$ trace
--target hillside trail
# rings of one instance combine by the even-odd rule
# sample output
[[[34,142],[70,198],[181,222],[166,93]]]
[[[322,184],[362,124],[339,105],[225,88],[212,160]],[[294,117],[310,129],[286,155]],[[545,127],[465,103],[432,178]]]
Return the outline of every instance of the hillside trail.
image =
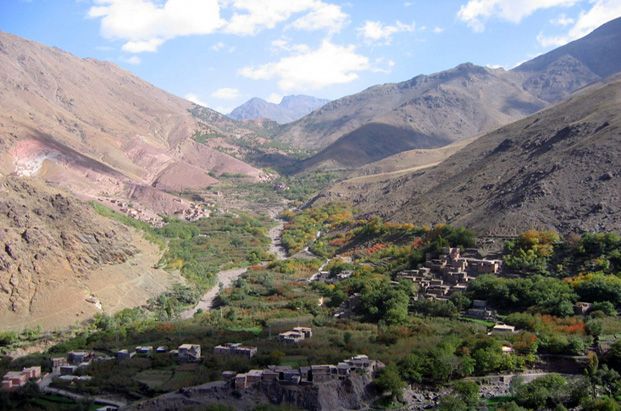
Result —
[[[364,181],[376,178],[381,178],[403,174],[422,170],[428,168],[433,167],[441,163],[441,161],[436,162],[418,166],[397,170],[388,172],[373,174],[366,175],[354,177],[344,180],[340,183],[364,182]]]

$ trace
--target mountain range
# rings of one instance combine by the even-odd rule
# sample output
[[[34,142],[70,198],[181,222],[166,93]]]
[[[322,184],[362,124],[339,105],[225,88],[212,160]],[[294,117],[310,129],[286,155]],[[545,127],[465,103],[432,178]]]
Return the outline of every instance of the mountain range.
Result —
[[[514,235],[531,228],[554,229],[564,233],[572,232],[621,230],[621,86],[621,75],[616,75],[604,82],[594,84],[559,104],[478,138],[437,165],[397,175],[389,173],[368,178],[355,178],[338,183],[315,198],[313,202],[347,201],[365,213],[379,214],[391,219],[421,224],[444,223],[469,227],[487,235]]]
[[[92,315],[96,310],[87,299],[94,290],[113,308],[139,305],[177,279],[173,275],[154,268],[160,252],[133,230],[102,217],[84,200],[93,200],[156,225],[166,215],[198,219],[204,209],[187,194],[200,193],[231,175],[251,183],[270,179],[258,159],[274,158],[287,164],[292,173],[321,169],[347,169],[351,177],[323,191],[310,204],[331,201],[347,201],[363,212],[418,224],[445,223],[467,226],[482,234],[511,235],[529,228],[554,228],[562,232],[621,230],[621,113],[621,20],[617,18],[587,36],[509,70],[487,68],[466,63],[439,73],[417,76],[405,82],[380,85],[328,103],[304,96],[286,97],[276,108],[311,113],[289,124],[277,125],[263,114],[253,121],[238,121],[165,92],[110,63],[86,59],[6,33],[0,33],[0,274],[0,304],[8,310],[0,325],[14,329],[31,321],[63,324]],[[302,161],[277,147],[286,147],[315,153]],[[63,311],[61,302],[67,298],[80,301]],[[107,289],[100,279],[110,277],[117,286]]]
[[[335,100],[299,120],[282,127],[275,137],[277,141],[314,150],[318,153],[297,166],[296,171],[321,168],[349,169],[378,160],[407,149],[439,147],[461,139],[483,134],[503,125],[524,117],[561,100],[580,88],[606,77],[621,70],[621,19],[616,19],[600,27],[585,37],[536,58],[510,70],[488,68],[466,63],[449,70],[429,75],[421,75],[400,83],[373,86],[359,93]]]
[[[232,111],[229,115],[232,119],[239,120],[248,120],[265,119],[272,120],[280,124],[288,123],[297,120],[328,103],[329,100],[303,95],[293,95],[283,97],[280,103],[276,104],[256,97],[249,100]]]

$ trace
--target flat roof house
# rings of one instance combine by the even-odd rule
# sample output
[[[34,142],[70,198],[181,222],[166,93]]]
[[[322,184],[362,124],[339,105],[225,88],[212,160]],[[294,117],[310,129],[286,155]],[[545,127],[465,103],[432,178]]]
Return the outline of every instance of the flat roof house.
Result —
[[[495,324],[491,331],[491,334],[501,334],[514,333],[515,331],[515,327],[513,326],[502,323],[499,323]]]
[[[180,361],[191,362],[195,362],[200,361],[201,357],[201,346],[197,344],[183,344],[178,347],[178,358]]]
[[[72,351],[67,354],[67,359],[70,364],[77,365],[86,362],[90,361],[92,356],[92,353],[84,351]]]
[[[248,358],[252,358],[257,352],[257,347],[249,346],[244,346],[240,343],[227,343],[225,344],[214,347],[214,354],[219,355],[230,356],[228,355],[237,356]]]
[[[11,391],[22,387],[31,379],[37,379],[37,380],[41,378],[41,366],[34,366],[27,368],[23,368],[22,371],[10,371],[6,373],[3,377],[1,386],[3,391]]]

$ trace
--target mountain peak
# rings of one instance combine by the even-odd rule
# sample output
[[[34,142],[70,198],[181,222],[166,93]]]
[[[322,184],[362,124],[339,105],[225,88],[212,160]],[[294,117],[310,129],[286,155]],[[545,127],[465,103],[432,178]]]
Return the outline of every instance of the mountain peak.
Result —
[[[236,120],[253,120],[263,118],[275,121],[282,124],[294,121],[302,117],[327,103],[327,100],[305,95],[290,95],[282,98],[279,104],[272,103],[258,97],[254,97],[232,111],[228,116]]]

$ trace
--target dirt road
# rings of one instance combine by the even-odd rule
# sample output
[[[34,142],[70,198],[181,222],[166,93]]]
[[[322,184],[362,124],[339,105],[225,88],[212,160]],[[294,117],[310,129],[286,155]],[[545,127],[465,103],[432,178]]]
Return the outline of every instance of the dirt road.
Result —
[[[201,299],[193,308],[184,311],[179,315],[183,319],[187,319],[192,318],[199,309],[203,311],[209,311],[212,307],[214,301],[221,289],[220,284],[222,284],[222,288],[225,288],[229,286],[247,270],[246,268],[233,268],[235,269],[224,270],[217,273],[217,285],[213,287],[205,293]]]

